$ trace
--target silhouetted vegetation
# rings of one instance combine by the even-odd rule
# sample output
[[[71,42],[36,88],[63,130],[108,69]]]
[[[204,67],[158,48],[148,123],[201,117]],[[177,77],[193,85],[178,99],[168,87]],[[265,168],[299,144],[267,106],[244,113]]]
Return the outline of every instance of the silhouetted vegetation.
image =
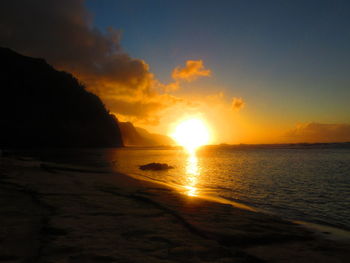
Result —
[[[99,98],[95,95],[85,90],[84,86],[70,74],[62,71],[57,71],[43,60],[20,55],[7,48],[0,48],[0,120],[1,126],[0,147],[114,147],[123,145],[119,128],[115,117],[110,115]]]

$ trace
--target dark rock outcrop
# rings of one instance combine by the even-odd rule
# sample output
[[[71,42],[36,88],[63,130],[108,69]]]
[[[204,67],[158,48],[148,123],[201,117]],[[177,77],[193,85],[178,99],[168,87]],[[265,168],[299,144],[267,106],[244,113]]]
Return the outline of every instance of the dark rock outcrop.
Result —
[[[0,48],[0,144],[0,148],[21,147],[115,147],[123,145],[120,131],[116,118],[108,112],[99,98],[95,95],[85,90],[84,86],[70,74],[62,71],[58,71],[41,59],[23,56],[7,48]]]
[[[139,166],[139,169],[144,170],[160,171],[165,170],[173,169],[174,167],[169,165],[165,163],[150,163],[148,164]]]
[[[150,133],[146,130],[138,127],[133,126],[133,124],[129,122],[118,122],[122,135],[123,141],[126,146],[166,146],[173,145],[175,144],[173,140],[167,136],[158,134],[154,134]]]

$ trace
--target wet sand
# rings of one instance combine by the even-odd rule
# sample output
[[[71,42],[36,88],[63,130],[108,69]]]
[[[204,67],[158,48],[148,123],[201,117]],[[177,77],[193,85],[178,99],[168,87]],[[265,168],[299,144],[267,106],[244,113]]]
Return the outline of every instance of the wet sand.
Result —
[[[0,262],[164,262],[348,262],[350,255],[350,240],[332,240],[309,230],[301,225],[289,222],[274,216],[247,210],[199,198],[182,195],[175,190],[162,185],[138,180],[106,170],[101,170],[39,162],[31,159],[15,158],[1,158],[0,163]]]

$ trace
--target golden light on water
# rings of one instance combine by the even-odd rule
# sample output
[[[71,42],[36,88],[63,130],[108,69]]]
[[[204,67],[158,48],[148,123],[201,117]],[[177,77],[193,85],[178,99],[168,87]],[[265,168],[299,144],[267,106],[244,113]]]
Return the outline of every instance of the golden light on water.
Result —
[[[201,146],[208,144],[210,140],[210,134],[208,125],[201,119],[193,117],[180,121],[178,125],[175,127],[174,131],[171,136],[179,145],[183,146],[187,153],[186,168],[186,176],[184,186],[187,195],[192,196],[198,196],[198,190],[197,186],[200,173],[200,168],[198,163],[198,159],[196,155],[196,150]]]
[[[186,190],[186,194],[190,196],[196,196],[198,195],[196,186],[198,182],[198,178],[200,175],[200,171],[198,163],[198,159],[195,153],[193,153],[195,152],[189,153],[187,160],[186,169],[186,177],[187,175],[185,188]]]
[[[191,118],[185,120],[181,122],[176,126],[175,131],[170,135],[177,143],[185,148],[190,154],[195,152],[197,148],[203,145],[208,144],[210,138],[209,129],[202,119],[196,118]]]

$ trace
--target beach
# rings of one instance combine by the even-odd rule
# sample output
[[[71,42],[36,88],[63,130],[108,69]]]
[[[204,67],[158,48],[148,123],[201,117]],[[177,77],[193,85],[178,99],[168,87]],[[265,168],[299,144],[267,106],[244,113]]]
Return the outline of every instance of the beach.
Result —
[[[182,194],[166,185],[135,179],[106,168],[94,168],[40,161],[35,159],[16,156],[0,158],[0,262],[7,262],[347,262],[350,257],[350,241],[346,239],[336,239],[331,234],[313,231],[300,224],[296,224],[279,217],[245,209],[222,203]]]

